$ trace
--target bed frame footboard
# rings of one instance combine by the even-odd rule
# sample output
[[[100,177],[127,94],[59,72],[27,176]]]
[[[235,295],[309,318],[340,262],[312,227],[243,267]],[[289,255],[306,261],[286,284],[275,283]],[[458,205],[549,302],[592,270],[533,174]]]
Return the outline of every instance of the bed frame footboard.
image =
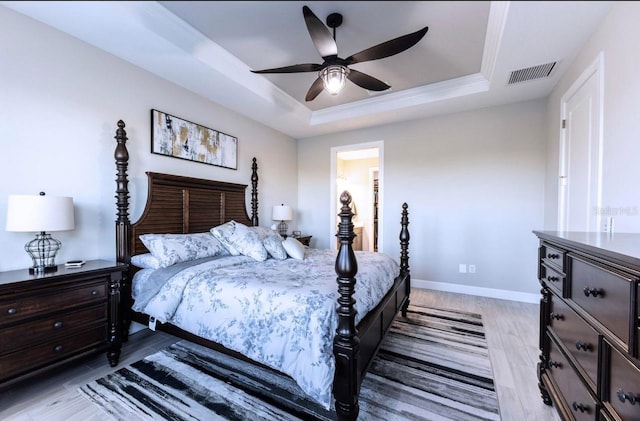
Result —
[[[357,268],[357,262],[352,246],[354,235],[352,220],[353,214],[350,207],[351,195],[345,191],[340,198],[342,205],[337,236],[340,242],[340,247],[335,264],[339,294],[338,303],[338,326],[334,340],[335,371],[333,389],[338,420],[356,420],[359,413],[358,397],[361,383],[386,334],[399,311],[405,316],[409,304],[410,288],[409,253],[408,205],[404,202],[402,213],[400,239],[401,252],[400,261],[400,272],[391,289],[378,305],[363,318],[356,329],[355,321],[356,313],[353,295],[355,291]]]

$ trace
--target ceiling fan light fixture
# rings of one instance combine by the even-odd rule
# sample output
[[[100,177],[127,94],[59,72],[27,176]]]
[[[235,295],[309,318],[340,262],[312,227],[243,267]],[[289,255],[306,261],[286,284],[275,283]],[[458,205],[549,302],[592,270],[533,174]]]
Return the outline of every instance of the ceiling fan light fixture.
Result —
[[[344,87],[350,70],[346,66],[338,65],[329,65],[323,69],[319,72],[319,76],[322,80],[325,88],[331,95],[335,95],[339,93]]]

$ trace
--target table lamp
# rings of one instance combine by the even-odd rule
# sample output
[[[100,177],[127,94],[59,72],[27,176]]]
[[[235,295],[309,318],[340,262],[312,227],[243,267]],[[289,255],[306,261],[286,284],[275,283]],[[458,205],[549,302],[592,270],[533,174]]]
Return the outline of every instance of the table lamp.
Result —
[[[29,269],[30,273],[38,274],[54,272],[58,269],[54,258],[61,246],[61,242],[53,238],[47,231],[62,231],[74,229],[74,218],[73,197],[63,197],[47,196],[42,192],[38,195],[10,195],[8,199],[6,230],[12,232],[36,232],[36,238],[26,244],[25,249],[33,261],[33,267]]]
[[[272,220],[276,221],[280,221],[277,227],[279,234],[285,237],[287,236],[288,227],[285,221],[288,221],[292,220],[293,216],[292,208],[289,206],[281,205],[273,207],[272,216]]]

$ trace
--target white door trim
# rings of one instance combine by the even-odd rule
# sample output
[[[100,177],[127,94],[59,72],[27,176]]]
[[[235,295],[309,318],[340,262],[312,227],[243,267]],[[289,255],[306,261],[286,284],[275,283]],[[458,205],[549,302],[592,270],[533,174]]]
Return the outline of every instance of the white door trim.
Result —
[[[599,95],[597,115],[598,121],[598,127],[596,151],[597,155],[597,162],[595,172],[597,186],[596,187],[596,207],[601,208],[602,192],[602,159],[603,137],[603,125],[604,103],[603,99],[604,85],[604,52],[600,52],[594,61],[589,65],[564,94],[561,99],[561,109],[560,122],[567,120],[567,103],[591,77],[595,75],[598,85]],[[559,231],[567,231],[566,199],[567,192],[566,185],[567,169],[566,165],[567,155],[567,131],[561,127],[560,131],[559,150],[558,207],[558,216],[557,225]],[[595,220],[595,225],[598,231],[602,229],[601,220],[601,213],[598,208],[594,210]]]

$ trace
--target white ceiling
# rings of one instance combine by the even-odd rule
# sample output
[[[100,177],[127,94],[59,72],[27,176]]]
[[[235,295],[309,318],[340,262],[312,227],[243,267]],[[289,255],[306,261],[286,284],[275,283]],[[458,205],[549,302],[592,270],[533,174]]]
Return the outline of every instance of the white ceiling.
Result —
[[[295,138],[302,138],[339,131],[543,97],[549,94],[567,67],[611,7],[608,1],[471,1],[350,1],[261,1],[255,2],[227,1],[56,2],[0,1],[0,4],[52,26],[225,106]],[[429,30],[420,42],[405,52],[383,59],[350,66],[388,83],[392,89],[374,95],[350,82],[342,93],[332,97],[323,91],[313,102],[305,102],[305,94],[317,75],[313,73],[277,74],[254,74],[249,71],[302,63],[323,63],[307,31],[302,12],[305,4],[324,22],[328,13],[343,13],[344,23],[335,31],[339,54],[343,58],[372,46],[428,26]],[[507,85],[511,72],[551,62],[558,62],[549,77]]]

